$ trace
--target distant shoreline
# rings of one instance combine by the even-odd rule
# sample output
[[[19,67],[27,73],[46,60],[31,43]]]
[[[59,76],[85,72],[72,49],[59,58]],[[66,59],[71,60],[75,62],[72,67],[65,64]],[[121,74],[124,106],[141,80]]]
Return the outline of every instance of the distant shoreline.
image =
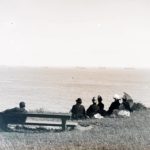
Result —
[[[119,70],[117,69],[121,70],[119,69],[124,70],[150,70],[150,68],[138,67],[140,68],[136,67],[111,67],[105,66],[107,67],[101,66],[28,66],[24,65],[26,66],[17,65],[19,66],[15,65],[17,66],[5,65],[0,65],[0,68],[38,68],[53,69],[82,69],[80,70],[85,69],[105,69],[103,70],[108,69],[108,70],[110,69],[114,69],[115,71],[115,69]]]

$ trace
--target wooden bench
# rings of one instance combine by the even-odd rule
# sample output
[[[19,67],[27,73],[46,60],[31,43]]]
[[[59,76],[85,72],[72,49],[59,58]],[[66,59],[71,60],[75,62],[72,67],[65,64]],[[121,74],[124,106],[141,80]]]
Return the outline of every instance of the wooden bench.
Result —
[[[68,127],[73,128],[78,124],[67,124],[67,120],[70,120],[70,114],[64,113],[59,114],[59,113],[48,114],[47,112],[47,114],[43,113],[28,113],[24,114],[18,113],[6,113],[0,112],[0,128],[5,129],[8,127],[8,124],[28,125],[41,126],[53,126],[62,127],[63,132]],[[38,122],[35,122],[31,121],[33,122],[29,121],[31,122],[26,122],[27,118],[44,118],[49,119],[47,118],[60,119],[61,121],[61,123],[55,123],[51,122],[49,123],[45,123],[39,122],[39,119]]]

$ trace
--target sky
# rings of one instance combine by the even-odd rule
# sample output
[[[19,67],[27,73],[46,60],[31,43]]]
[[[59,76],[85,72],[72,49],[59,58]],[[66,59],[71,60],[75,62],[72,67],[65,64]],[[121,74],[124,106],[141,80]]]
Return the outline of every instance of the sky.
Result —
[[[106,67],[127,67],[150,68],[150,61],[149,57],[150,49],[150,0],[0,0],[0,65],[21,66],[65,66]]]

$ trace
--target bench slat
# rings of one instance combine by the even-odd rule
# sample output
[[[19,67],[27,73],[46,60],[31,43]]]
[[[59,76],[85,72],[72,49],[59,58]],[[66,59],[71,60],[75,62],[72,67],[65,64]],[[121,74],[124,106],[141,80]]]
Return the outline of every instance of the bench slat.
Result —
[[[58,126],[59,127],[60,126],[61,128],[62,124],[60,123],[53,123],[55,124],[51,123],[37,123],[27,122],[20,125],[31,125],[44,126]],[[75,124],[66,124],[67,127],[75,127],[77,125]],[[21,124],[19,123],[9,123],[12,124]]]
[[[69,114],[63,113],[65,114],[56,114],[58,113],[54,114],[50,114],[38,113],[39,114],[35,113],[31,113],[23,114],[13,113],[11,114],[3,113],[1,111],[0,115],[8,116],[13,117],[13,116],[18,117],[22,116],[23,117],[30,117],[45,118],[58,118],[62,119],[60,118],[65,119],[70,119],[71,115]]]

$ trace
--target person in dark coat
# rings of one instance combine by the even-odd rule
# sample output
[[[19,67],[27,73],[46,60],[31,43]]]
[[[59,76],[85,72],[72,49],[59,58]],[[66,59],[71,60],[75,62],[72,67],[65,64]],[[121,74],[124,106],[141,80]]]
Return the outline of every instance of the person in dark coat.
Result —
[[[103,99],[102,98],[99,94],[97,98],[98,100],[98,109],[99,107],[98,113],[99,113],[103,116],[107,115],[106,114],[106,111],[104,109],[104,104],[102,102]]]
[[[20,102],[19,105],[19,107],[17,107],[5,110],[4,113],[27,113],[27,110],[25,108],[25,102]]]
[[[132,112],[132,108],[131,110],[129,103],[127,101],[126,97],[123,97],[122,100],[123,101],[122,104],[125,110]]]
[[[79,98],[76,100],[76,104],[72,106],[71,112],[72,114],[72,118],[73,120],[84,119],[86,118],[86,113],[85,109],[83,105],[80,104],[82,104],[82,100],[83,99]]]
[[[95,97],[93,97],[92,102],[93,104],[90,105],[86,112],[87,116],[90,116],[88,117],[93,118],[96,113],[97,115],[99,108],[97,104],[96,105],[96,101]]]
[[[112,102],[107,112],[108,115],[111,115],[113,112],[113,110],[117,109],[118,111],[120,104],[119,100],[121,100],[120,96],[117,94],[115,94],[113,98],[114,98],[114,102]]]
[[[25,102],[20,102],[19,105],[19,107],[17,107],[5,110],[4,112],[3,110],[4,115],[2,117],[3,121],[3,122],[6,126],[8,123],[24,123],[26,120],[26,116],[19,116],[16,114],[26,114],[27,112],[27,110],[25,108]],[[9,115],[5,115],[5,114],[9,114],[11,115],[9,117]],[[13,116],[12,118],[11,114],[13,114]],[[7,126],[4,127],[7,128]]]

